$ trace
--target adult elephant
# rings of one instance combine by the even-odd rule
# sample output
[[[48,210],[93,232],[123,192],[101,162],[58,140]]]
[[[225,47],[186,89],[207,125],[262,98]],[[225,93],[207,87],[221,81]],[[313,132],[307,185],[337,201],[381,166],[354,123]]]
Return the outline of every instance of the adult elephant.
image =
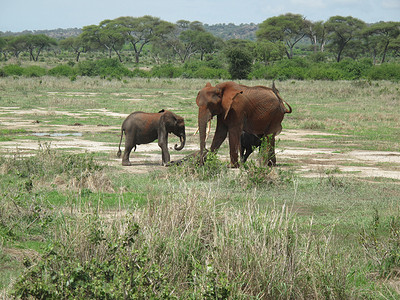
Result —
[[[172,133],[180,138],[180,145],[175,145],[174,150],[183,150],[186,140],[184,119],[181,117],[170,111],[161,110],[159,113],[148,113],[139,111],[131,113],[124,121],[121,128],[121,137],[119,145],[119,150],[116,156],[121,157],[121,144],[124,131],[125,133],[125,148],[122,160],[122,166],[130,166],[129,156],[132,149],[136,150],[136,145],[146,144],[158,139],[158,144],[162,150],[162,165],[167,165],[170,161],[170,155],[168,149],[168,133]]]
[[[211,146],[210,151],[217,151],[229,133],[230,162],[231,166],[235,168],[239,166],[238,161],[238,152],[240,145],[240,138],[242,131],[262,137],[267,137],[270,145],[268,152],[268,164],[276,165],[275,150],[275,136],[281,132],[282,128],[281,123],[286,113],[292,113],[292,107],[280,97],[279,92],[276,88],[274,82],[272,88],[257,86],[251,87],[238,84],[231,81],[218,84],[214,87],[208,82],[205,87],[199,91],[196,101],[199,108],[198,115],[198,124],[200,136],[200,157],[204,157],[204,152],[206,145],[206,126],[213,116],[217,116],[217,125],[214,137]]]

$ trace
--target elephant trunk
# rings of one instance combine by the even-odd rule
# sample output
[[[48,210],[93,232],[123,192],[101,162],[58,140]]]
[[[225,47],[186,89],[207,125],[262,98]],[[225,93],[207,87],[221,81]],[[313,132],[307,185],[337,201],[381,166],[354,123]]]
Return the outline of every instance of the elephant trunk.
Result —
[[[182,143],[178,146],[176,143],[174,149],[178,151],[182,150],[184,148],[186,140],[186,136],[184,132],[180,137],[180,143]]]

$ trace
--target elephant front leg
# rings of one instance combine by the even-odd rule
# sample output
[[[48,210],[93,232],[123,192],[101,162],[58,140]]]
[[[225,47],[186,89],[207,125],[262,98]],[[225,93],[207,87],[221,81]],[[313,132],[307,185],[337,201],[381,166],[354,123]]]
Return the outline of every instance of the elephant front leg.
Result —
[[[170,155],[168,150],[167,143],[161,143],[159,142],[158,144],[162,151],[162,165],[165,166],[170,162]]]
[[[241,130],[239,129],[233,129],[229,131],[229,138],[230,158],[230,163],[232,168],[237,168],[239,167],[238,158],[238,154],[240,147],[240,136]]]
[[[226,138],[228,133],[228,129],[225,124],[222,123],[218,117],[217,121],[217,125],[213,140],[210,149],[210,151],[213,152],[219,149],[221,145],[224,141]]]

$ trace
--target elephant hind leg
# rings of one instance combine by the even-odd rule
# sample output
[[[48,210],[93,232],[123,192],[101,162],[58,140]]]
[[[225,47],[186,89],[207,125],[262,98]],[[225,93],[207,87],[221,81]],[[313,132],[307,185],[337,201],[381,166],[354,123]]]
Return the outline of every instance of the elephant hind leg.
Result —
[[[131,162],[129,161],[129,157],[131,152],[134,147],[136,151],[136,145],[133,140],[133,139],[126,136],[125,142],[125,146],[124,153],[122,159],[122,165],[125,166],[131,166]]]

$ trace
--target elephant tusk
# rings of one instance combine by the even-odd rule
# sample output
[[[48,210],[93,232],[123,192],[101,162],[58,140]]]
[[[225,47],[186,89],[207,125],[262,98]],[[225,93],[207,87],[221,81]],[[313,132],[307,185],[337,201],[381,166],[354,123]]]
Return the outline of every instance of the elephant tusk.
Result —
[[[209,121],[208,131],[206,137],[206,139],[208,139],[211,129],[211,118]]]
[[[208,122],[209,126],[208,127],[208,131],[206,137],[206,139],[208,139],[211,129],[211,118]],[[196,131],[193,135],[195,136],[198,132],[199,131],[199,127],[197,127]]]

